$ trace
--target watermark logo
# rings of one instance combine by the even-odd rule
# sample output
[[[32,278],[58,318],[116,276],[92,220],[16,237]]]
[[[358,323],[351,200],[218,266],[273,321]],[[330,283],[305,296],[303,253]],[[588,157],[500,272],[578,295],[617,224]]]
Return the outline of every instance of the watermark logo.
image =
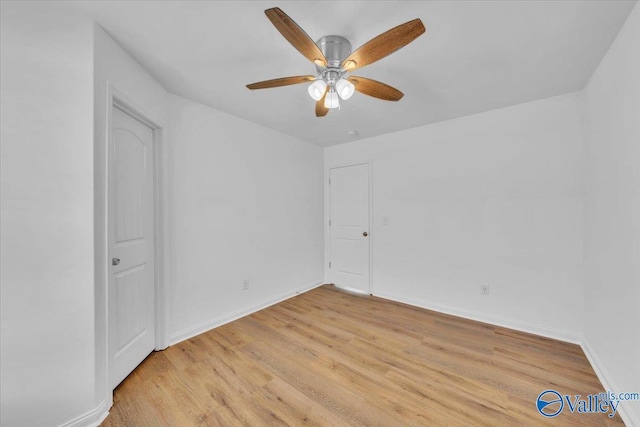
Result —
[[[564,408],[564,401],[562,395],[554,390],[544,390],[538,397],[536,403],[537,408],[540,414],[546,417],[554,417],[560,414]]]
[[[613,418],[617,412],[620,401],[640,400],[640,393],[615,393],[608,391],[596,394],[590,394],[585,396],[579,395],[562,395],[557,390],[548,389],[539,394],[536,401],[536,408],[541,415],[550,418],[558,416],[567,407],[571,413],[590,414],[594,414],[598,413],[607,414],[609,418]]]

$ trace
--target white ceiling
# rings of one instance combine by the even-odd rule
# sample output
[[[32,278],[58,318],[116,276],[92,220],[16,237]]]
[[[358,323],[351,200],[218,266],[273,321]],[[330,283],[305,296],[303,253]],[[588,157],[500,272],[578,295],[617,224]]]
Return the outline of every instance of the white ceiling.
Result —
[[[85,1],[74,4],[86,11],[171,92],[295,137],[325,146],[373,136],[578,90],[583,88],[615,37],[636,1],[513,1]],[[355,48],[390,28],[415,18],[421,18],[428,30],[411,44],[376,63],[358,70],[355,74],[385,82],[405,92],[404,98],[397,103],[378,100],[358,93],[324,118],[315,118],[313,100],[308,96],[305,84],[250,92],[245,84],[285,76],[314,74],[314,67],[283,38],[262,12],[266,9],[279,6],[315,40],[330,34],[346,36]],[[347,135],[348,130],[357,130],[357,137]]]

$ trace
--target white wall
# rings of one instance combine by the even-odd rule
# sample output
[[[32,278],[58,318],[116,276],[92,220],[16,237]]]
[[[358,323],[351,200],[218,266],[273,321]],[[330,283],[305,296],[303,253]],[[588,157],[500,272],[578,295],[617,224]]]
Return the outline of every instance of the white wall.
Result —
[[[325,166],[371,160],[373,173],[372,282],[374,294],[422,306],[578,342],[582,328],[582,219],[582,161],[583,153],[578,94],[569,94],[439,123],[325,149]],[[490,296],[481,296],[480,290],[483,283],[490,284]],[[382,216],[389,216],[389,226],[382,226]],[[328,249],[328,227],[325,227],[326,245]],[[326,269],[326,281],[332,280]]]
[[[322,168],[323,160],[321,148],[176,96],[170,96],[171,217],[173,270],[171,295],[172,343],[181,340],[260,307],[322,282],[323,237],[322,232],[323,210]],[[249,279],[249,290],[242,290],[243,279]]]
[[[94,110],[95,130],[94,139],[95,153],[94,157],[95,207],[95,263],[96,267],[95,280],[95,300],[96,368],[95,372],[96,404],[103,402],[107,410],[111,405],[111,391],[108,386],[106,365],[107,367],[107,273],[108,265],[107,250],[106,219],[105,215],[107,194],[106,189],[107,127],[107,110],[111,101],[107,86],[118,96],[123,97],[140,113],[163,129],[156,151],[162,154],[168,153],[167,106],[167,91],[99,26],[94,25]],[[160,201],[161,211],[160,219],[166,219],[166,208],[169,200],[165,192]],[[159,261],[168,277],[169,264]],[[163,156],[164,167],[163,172],[167,172],[166,156]],[[159,306],[165,299],[164,294],[160,293]],[[155,237],[158,243],[162,242],[163,235]],[[162,175],[159,180],[166,184],[166,176]]]
[[[92,56],[93,24],[60,5],[29,2],[15,3],[2,1],[1,6],[1,92],[1,284],[1,425],[6,426],[49,426],[61,424],[94,408],[93,215],[93,60]]]
[[[586,195],[585,212],[585,345],[599,369],[603,382],[614,391],[629,391],[640,392],[640,5],[636,4],[615,41],[592,77],[585,90]],[[621,404],[630,425],[640,426],[640,402]]]

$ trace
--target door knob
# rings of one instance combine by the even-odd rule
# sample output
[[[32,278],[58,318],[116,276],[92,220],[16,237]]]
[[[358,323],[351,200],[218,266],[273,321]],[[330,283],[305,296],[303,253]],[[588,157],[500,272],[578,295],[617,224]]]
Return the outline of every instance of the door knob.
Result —
[[[120,259],[118,258],[112,258],[112,265],[115,266],[119,264],[120,263]]]
[[[368,235],[368,234],[365,230],[365,233],[364,231],[362,235],[365,237],[369,236]]]

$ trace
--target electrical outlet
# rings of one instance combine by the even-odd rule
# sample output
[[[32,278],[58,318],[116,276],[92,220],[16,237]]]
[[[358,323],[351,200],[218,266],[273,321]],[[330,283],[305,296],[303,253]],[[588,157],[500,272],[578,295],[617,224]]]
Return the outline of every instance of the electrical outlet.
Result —
[[[242,289],[244,290],[248,290],[249,288],[249,279],[245,279],[244,278],[243,283]]]
[[[487,284],[483,284],[481,288],[481,294],[484,295],[489,295],[490,293],[490,286]]]

